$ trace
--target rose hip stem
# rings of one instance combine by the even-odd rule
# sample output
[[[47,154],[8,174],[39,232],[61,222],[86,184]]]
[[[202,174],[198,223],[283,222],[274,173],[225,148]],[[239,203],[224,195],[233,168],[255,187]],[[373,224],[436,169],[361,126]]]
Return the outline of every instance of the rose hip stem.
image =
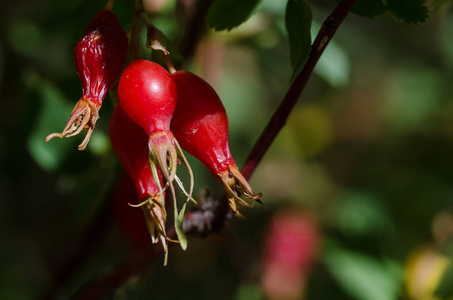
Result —
[[[178,100],[175,112],[172,119],[171,126],[172,130],[183,149],[197,158],[210,170],[214,177],[220,179],[228,199],[230,207],[236,216],[242,217],[237,208],[237,203],[247,207],[253,206],[253,202],[248,203],[239,197],[237,191],[243,194],[246,198],[254,200],[262,204],[260,200],[261,194],[255,194],[246,180],[239,171],[230,150],[228,142],[228,119],[223,104],[215,91],[206,81],[194,74],[187,71],[178,71],[172,74],[178,88]]]
[[[45,143],[55,137],[61,138],[74,136],[78,134],[83,130],[86,130],[86,136],[82,142],[78,147],[79,150],[85,150],[94,129],[105,94],[119,76],[125,62],[127,56],[128,46],[128,39],[123,29],[119,23],[115,15],[109,10],[100,10],[93,18],[87,26],[82,37],[78,41],[74,51],[74,55],[77,73],[81,81],[82,89],[82,97],[75,106],[72,112],[68,122],[62,133],[53,133],[46,137]]]

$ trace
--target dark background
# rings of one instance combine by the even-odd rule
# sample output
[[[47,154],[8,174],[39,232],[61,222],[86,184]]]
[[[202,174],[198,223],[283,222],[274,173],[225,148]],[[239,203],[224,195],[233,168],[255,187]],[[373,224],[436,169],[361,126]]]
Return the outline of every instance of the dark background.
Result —
[[[247,221],[233,219],[220,236],[189,240],[189,250],[184,252],[175,247],[170,250],[169,265],[164,268],[160,258],[112,294],[111,299],[263,299],[271,297],[262,278],[266,272],[268,225],[276,213],[290,209],[311,220],[320,243],[312,268],[306,268],[296,289],[308,299],[426,299],[440,283],[451,260],[453,178],[453,15],[447,5],[432,11],[428,23],[416,26],[397,22],[390,15],[369,19],[350,14],[325,52],[287,124],[250,180],[254,190],[262,193],[266,208],[241,209]],[[113,107],[109,97],[105,99],[95,131],[86,151],[76,151],[82,136],[43,143],[48,134],[62,130],[81,91],[72,56],[74,46],[92,16],[105,5],[104,1],[29,0],[4,2],[0,14],[0,182],[0,299],[39,299],[57,277],[63,282],[50,289],[58,299],[66,299],[90,279],[133,255],[127,237],[116,222],[118,211],[111,203],[122,195],[117,189],[121,172],[108,140],[108,119]],[[283,19],[286,0],[265,0],[257,13],[248,22],[229,32],[209,32],[201,41],[194,58],[186,62],[185,67],[203,77],[215,87],[223,101],[230,119],[230,147],[240,166],[287,89],[291,70]],[[175,1],[166,1],[151,20],[177,45],[185,31],[180,15],[175,13]],[[216,199],[222,195],[220,186],[200,163],[190,157],[196,178],[196,191],[208,187]],[[314,17],[313,27],[317,29],[336,4],[332,1],[310,1]],[[113,10],[126,31],[131,24],[134,7],[132,1],[117,1]],[[59,271],[73,256],[78,257],[63,277]],[[446,287],[453,281],[451,275],[443,279]],[[308,241],[299,252],[314,246]],[[415,283],[419,290],[408,288]],[[447,288],[440,293],[450,294]]]

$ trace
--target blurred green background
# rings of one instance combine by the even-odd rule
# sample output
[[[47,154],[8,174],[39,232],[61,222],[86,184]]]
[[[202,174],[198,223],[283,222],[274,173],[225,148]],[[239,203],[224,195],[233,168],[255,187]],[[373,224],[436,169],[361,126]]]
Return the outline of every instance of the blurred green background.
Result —
[[[186,253],[175,247],[170,250],[169,265],[164,268],[160,259],[116,290],[108,299],[303,299],[453,299],[453,243],[453,13],[447,4],[433,9],[428,23],[416,26],[401,23],[386,15],[372,19],[349,15],[322,57],[300,101],[283,130],[254,174],[251,184],[256,192],[262,192],[266,208],[241,209],[247,221],[233,219],[219,236],[190,240]],[[121,172],[108,140],[108,120],[113,106],[107,97],[100,112],[101,116],[86,152],[76,151],[82,135],[68,139],[43,142],[48,134],[61,131],[81,93],[72,55],[75,44],[92,16],[105,6],[105,1],[18,0],[4,3],[0,15],[0,109],[3,113],[0,123],[0,299],[40,299],[47,293],[56,299],[67,299],[86,282],[134,254],[126,236],[117,223],[115,209],[110,209]],[[215,87],[224,103],[230,120],[230,146],[239,166],[243,163],[261,131],[286,92],[291,71],[284,24],[285,0],[264,0],[258,12],[240,27],[229,32],[209,32],[201,41],[193,59],[186,62],[185,67],[203,77]],[[263,279],[269,270],[270,244],[286,254],[288,249],[279,246],[278,234],[272,233],[269,224],[280,211],[298,211],[300,219],[309,218],[313,237],[297,251],[298,255],[313,248],[308,264],[291,296]],[[169,0],[156,7],[152,20],[177,46],[185,30],[181,15],[175,13],[176,1]],[[190,157],[196,178],[196,191],[207,187],[216,198],[222,195],[220,186],[200,163]],[[310,1],[314,15],[313,36],[336,3],[329,0]],[[113,10],[126,30],[131,26],[134,1],[117,1]],[[74,263],[62,277],[61,268],[75,257]],[[275,238],[275,243],[266,242],[270,236]]]

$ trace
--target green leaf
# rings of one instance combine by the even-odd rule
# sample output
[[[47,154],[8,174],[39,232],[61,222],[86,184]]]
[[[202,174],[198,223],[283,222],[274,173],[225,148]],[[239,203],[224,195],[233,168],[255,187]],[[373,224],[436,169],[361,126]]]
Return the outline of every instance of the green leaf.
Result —
[[[387,8],[383,0],[358,0],[351,11],[355,14],[356,14],[363,17],[373,17],[378,16],[384,14],[387,10]]]
[[[402,271],[399,265],[392,261],[388,260],[379,260],[357,253],[338,248],[335,246],[327,251],[324,258],[327,266],[331,272],[342,286],[346,290],[357,299],[378,300],[397,299],[400,292],[400,288],[402,283]]]
[[[427,18],[429,17],[429,12],[425,4],[425,0],[387,0],[388,9],[392,14],[396,18],[407,23],[412,24],[425,23]]]
[[[54,170],[58,167],[65,157],[70,148],[75,148],[74,143],[77,139],[55,139],[47,143],[43,143],[46,136],[53,132],[58,132],[62,130],[66,124],[76,101],[73,103],[66,98],[57,87],[39,77],[35,77],[30,84],[30,88],[36,89],[40,95],[41,109],[38,113],[37,121],[29,137],[27,146],[30,154],[36,162],[44,169],[48,171]]]
[[[224,29],[230,30],[233,28],[238,26],[247,20],[255,11],[257,7],[262,0],[215,0],[209,10],[207,17],[208,25],[213,28],[217,31],[226,30]]]
[[[431,5],[432,10],[448,10],[453,4],[453,0],[432,0]]]
[[[310,7],[305,0],[289,0],[286,7],[285,20],[286,30],[288,34],[290,50],[290,56],[292,69],[291,82],[300,74],[308,58],[311,47],[311,36],[310,31],[312,20],[312,13]]]
[[[185,250],[187,249],[187,238],[182,228],[182,225],[186,207],[186,204],[184,204],[179,214],[179,216],[177,216],[177,209],[175,206],[175,230],[182,249]]]
[[[325,50],[323,54],[316,65],[314,72],[328,83],[333,87],[338,88],[342,88],[346,86],[349,82],[350,78],[350,64],[348,56],[344,50],[334,41],[330,41],[329,46]],[[313,22],[311,30],[312,36],[316,35],[316,33],[320,30],[321,26],[315,22]]]

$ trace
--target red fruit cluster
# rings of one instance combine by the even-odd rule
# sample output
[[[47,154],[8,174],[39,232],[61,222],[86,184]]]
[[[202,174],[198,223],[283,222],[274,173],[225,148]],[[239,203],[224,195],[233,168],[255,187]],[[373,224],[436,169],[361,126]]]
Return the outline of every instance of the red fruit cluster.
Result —
[[[173,75],[156,63],[146,60],[139,59],[130,63],[123,72],[118,83],[118,99],[120,105],[116,107],[110,119],[109,132],[112,146],[120,162],[134,183],[138,198],[138,204],[134,205],[143,209],[147,226],[153,243],[161,242],[166,254],[168,247],[167,242],[172,240],[167,236],[166,225],[167,216],[165,198],[165,191],[169,190],[173,203],[175,229],[181,248],[186,249],[187,241],[182,228],[182,223],[187,202],[192,199],[193,175],[182,149],[186,150],[201,161],[223,185],[232,211],[237,216],[242,217],[238,210],[237,203],[251,208],[254,203],[248,203],[240,198],[241,194],[260,203],[261,194],[254,194],[251,187],[239,171],[228,146],[228,119],[224,108],[217,94],[209,84],[199,77],[189,72],[172,70]],[[112,86],[121,73],[128,52],[128,40],[115,15],[110,10],[114,1],[110,1],[106,10],[100,10],[90,22],[75,48],[74,54],[77,72],[82,84],[82,97],[76,105],[65,128],[62,133],[53,133],[46,138],[46,142],[55,137],[71,137],[86,129],[87,134],[84,140],[79,146],[79,150],[85,149],[99,117],[98,113],[106,93]],[[176,173],[178,164],[182,164],[188,169],[190,177],[190,187],[187,193]],[[173,185],[175,180],[186,195],[187,200],[182,207],[178,206]]]
[[[126,59],[128,50],[128,39],[123,29],[118,22],[116,16],[108,10],[100,10],[93,18],[87,26],[83,35],[78,41],[74,51],[74,55],[77,73],[81,81],[82,89],[82,96],[74,108],[67,124],[62,133],[53,133],[46,137],[45,142],[47,142],[54,137],[69,137],[79,134],[82,130],[86,130],[86,136],[82,143],[78,147],[79,151],[85,149],[93,132],[96,122],[99,117],[99,111],[106,93],[117,79],[120,74]]]
[[[121,76],[118,85],[118,96],[121,109],[117,108],[112,117],[110,130],[121,132],[125,135],[133,129],[125,123],[122,129],[121,124],[115,125],[113,118],[118,119],[117,114],[122,111],[146,133],[147,140],[140,138],[142,149],[144,145],[148,145],[149,164],[152,172],[147,172],[149,178],[153,177],[158,187],[154,194],[165,189],[156,174],[160,171],[167,186],[170,190],[173,200],[175,227],[181,247],[186,248],[186,240],[182,228],[182,216],[185,206],[179,211],[172,182],[177,179],[176,170],[178,162],[182,162],[191,173],[190,168],[179,145],[197,158],[221,181],[233,212],[237,216],[242,217],[237,208],[237,203],[250,207],[253,203],[248,203],[240,198],[240,192],[247,198],[256,200],[260,203],[261,194],[255,194],[248,183],[239,171],[229,148],[228,139],[228,119],[224,108],[218,96],[212,87],[201,78],[187,71],[180,71],[170,74],[161,66],[151,61],[138,59],[129,64]],[[133,160],[130,153],[139,150],[117,151],[120,147],[114,139],[116,135],[111,133],[112,144],[121,162],[129,174],[133,177],[130,165],[126,160]],[[131,147],[137,137],[126,140],[125,136],[122,142],[124,147]],[[165,217],[156,220],[156,214],[152,223],[160,226],[165,223]],[[164,213],[166,205],[160,201],[158,208]],[[191,198],[193,183],[192,181],[187,198]],[[165,237],[165,230],[159,230],[160,237]],[[134,169],[141,169],[135,165]]]

